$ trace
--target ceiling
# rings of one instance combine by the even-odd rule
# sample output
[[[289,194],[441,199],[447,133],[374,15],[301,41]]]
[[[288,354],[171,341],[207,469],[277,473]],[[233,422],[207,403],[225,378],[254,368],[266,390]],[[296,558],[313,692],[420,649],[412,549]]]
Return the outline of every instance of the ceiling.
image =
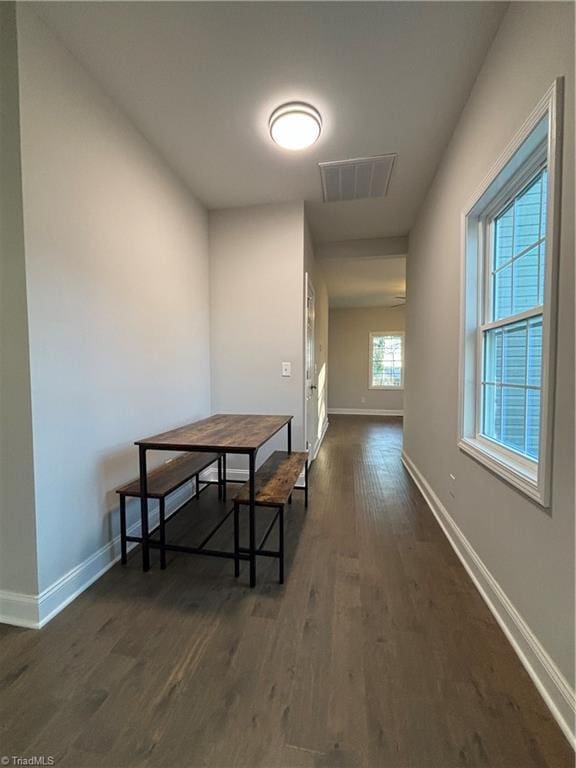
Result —
[[[209,209],[303,199],[315,242],[404,235],[410,228],[507,4],[496,2],[337,2],[256,3],[226,2],[44,2],[34,4],[35,10],[84,64]],[[398,154],[387,198],[323,204],[317,163],[392,152]],[[277,148],[268,137],[267,120],[274,107],[288,100],[308,100],[320,110],[325,121],[322,137],[310,150],[295,154]]]
[[[360,307],[381,306],[390,307],[405,303],[397,298],[406,294],[406,257],[393,257],[391,258],[363,259],[326,259],[321,262],[323,275],[326,281],[331,307]]]

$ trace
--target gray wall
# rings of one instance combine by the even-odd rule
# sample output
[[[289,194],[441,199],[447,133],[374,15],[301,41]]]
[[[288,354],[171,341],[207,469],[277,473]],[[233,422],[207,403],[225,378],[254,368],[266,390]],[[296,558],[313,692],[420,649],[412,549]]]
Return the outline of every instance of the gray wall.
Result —
[[[378,307],[335,309],[330,309],[329,330],[329,374],[328,405],[329,409],[350,409],[403,411],[403,391],[379,390],[369,390],[369,333],[381,331],[405,331],[405,306],[399,306],[392,308]]]
[[[294,415],[293,432],[294,448],[303,448],[303,301],[304,247],[304,208],[301,202],[214,211],[209,214],[211,266],[210,292],[212,376],[212,412],[253,413],[275,413]],[[261,450],[260,461],[275,447],[286,445],[283,435]],[[292,363],[292,377],[282,377],[280,364],[284,361]],[[229,465],[243,468],[246,462],[239,457]]]
[[[207,215],[159,156],[123,116],[83,68],[56,40],[25,3],[18,6],[23,185],[34,435],[34,454],[39,556],[39,590],[43,590],[110,542],[117,529],[115,487],[137,473],[135,439],[208,414],[210,405]]]
[[[35,593],[37,589],[37,575],[31,404],[25,262],[20,161],[17,43],[15,7],[12,3],[0,3],[0,590],[26,594]],[[10,609],[3,605],[0,612]]]
[[[408,259],[407,361],[405,403],[405,450],[557,667],[571,684],[574,680],[574,145],[574,28],[573,5],[566,3],[511,3],[412,231]],[[457,449],[459,288],[461,247],[460,218],[466,202],[556,77],[567,76],[560,273],[558,359],[552,506],[546,511]],[[457,478],[450,488],[450,472]]]

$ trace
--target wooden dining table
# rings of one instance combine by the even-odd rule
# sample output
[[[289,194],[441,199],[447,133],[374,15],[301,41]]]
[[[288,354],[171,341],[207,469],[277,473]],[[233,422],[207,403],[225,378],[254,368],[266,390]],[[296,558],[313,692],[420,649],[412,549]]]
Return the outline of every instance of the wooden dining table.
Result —
[[[287,451],[292,452],[291,424],[293,417],[284,415],[258,415],[218,414],[135,442],[139,450],[139,462],[141,497],[142,557],[143,570],[148,571],[150,567],[150,547],[158,546],[149,536],[147,473],[147,451],[196,452],[213,452],[223,454],[224,458],[229,454],[248,455],[249,519],[249,541],[248,552],[241,558],[249,561],[250,587],[256,586],[255,487],[256,457],[259,449],[283,428],[287,429]],[[206,547],[207,542],[227,519],[223,518],[198,547],[188,547],[183,545],[165,544],[165,549],[193,554],[229,558],[235,558],[235,553]]]

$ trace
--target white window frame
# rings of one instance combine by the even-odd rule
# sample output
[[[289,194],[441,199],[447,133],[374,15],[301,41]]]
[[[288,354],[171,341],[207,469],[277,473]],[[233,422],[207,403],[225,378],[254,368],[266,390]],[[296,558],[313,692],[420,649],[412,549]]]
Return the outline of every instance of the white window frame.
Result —
[[[544,506],[549,506],[552,450],[557,301],[558,260],[560,231],[560,215],[563,78],[557,78],[488,174],[462,213],[462,249],[460,323],[459,420],[458,446],[501,478]],[[490,316],[486,302],[486,271],[491,268],[491,236],[486,237],[486,222],[505,205],[507,199],[515,196],[545,160],[548,171],[548,187],[544,299],[543,306],[505,318],[507,323],[542,313],[542,386],[539,455],[538,461],[534,461],[481,434],[481,387],[483,358],[482,349],[483,331],[502,322],[486,323],[485,318]],[[543,137],[535,130],[545,122],[547,129],[547,139],[543,147]]]
[[[398,331],[372,331],[369,335],[369,340],[368,359],[369,357],[368,386],[368,390],[381,390],[400,391],[404,389],[405,348],[405,336],[404,332]],[[385,386],[373,385],[373,338],[382,336],[396,336],[401,338],[402,346],[402,360],[401,381],[399,386]]]

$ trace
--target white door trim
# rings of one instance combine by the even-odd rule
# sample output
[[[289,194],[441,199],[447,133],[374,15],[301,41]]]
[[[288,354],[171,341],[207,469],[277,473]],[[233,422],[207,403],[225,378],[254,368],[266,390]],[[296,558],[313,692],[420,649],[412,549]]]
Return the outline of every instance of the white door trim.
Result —
[[[312,384],[316,386],[315,365],[316,352],[315,347],[315,299],[316,293],[309,272],[305,272],[304,289],[304,385],[304,438],[305,448],[309,451],[309,455],[311,460],[315,458],[318,448],[318,438],[317,434],[313,436],[308,434],[309,407],[310,403],[316,402],[316,416],[318,415],[317,400],[317,389],[316,392],[316,397],[312,396],[308,399],[309,389],[309,384],[307,376],[308,372],[308,303],[309,293],[311,293],[311,297],[314,304],[314,312],[312,326],[312,344],[314,348],[313,352],[312,371]]]

